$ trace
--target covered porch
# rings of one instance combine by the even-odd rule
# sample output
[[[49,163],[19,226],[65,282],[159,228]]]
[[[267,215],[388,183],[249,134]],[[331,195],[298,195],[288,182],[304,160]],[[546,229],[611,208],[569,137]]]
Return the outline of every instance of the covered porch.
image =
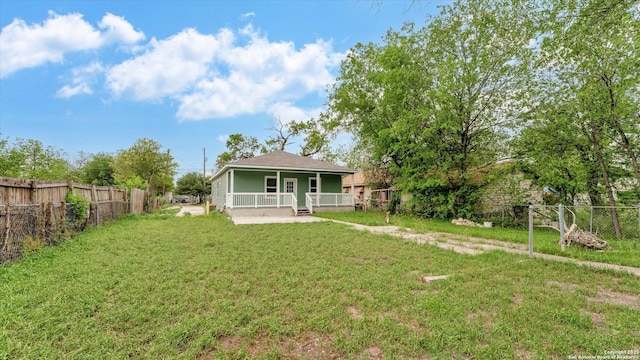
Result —
[[[220,209],[230,213],[259,214],[259,216],[282,216],[286,212],[298,215],[324,211],[352,211],[356,208],[354,194],[343,194],[343,180],[351,177],[351,182],[355,187],[353,175],[356,171],[337,165],[280,151],[270,153],[238,161],[226,165],[215,174],[212,180],[212,202]]]
[[[353,210],[356,202],[353,194],[342,193],[341,188],[335,184],[342,184],[342,175],[316,172],[264,171],[232,169],[229,173],[229,189],[225,196],[225,206],[229,209],[291,208],[294,214],[305,213],[310,213],[321,211],[339,211],[335,208],[349,208],[346,210]],[[264,191],[249,191],[257,189],[257,184],[264,184]],[[353,177],[352,174],[345,177]],[[329,191],[321,191],[325,188]]]

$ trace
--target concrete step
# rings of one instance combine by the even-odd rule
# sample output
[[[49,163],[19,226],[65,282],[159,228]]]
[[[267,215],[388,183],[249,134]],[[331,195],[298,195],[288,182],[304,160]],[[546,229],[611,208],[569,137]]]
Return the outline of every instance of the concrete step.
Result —
[[[310,215],[310,213],[309,209],[305,208],[301,208],[297,209],[297,216],[303,216]]]

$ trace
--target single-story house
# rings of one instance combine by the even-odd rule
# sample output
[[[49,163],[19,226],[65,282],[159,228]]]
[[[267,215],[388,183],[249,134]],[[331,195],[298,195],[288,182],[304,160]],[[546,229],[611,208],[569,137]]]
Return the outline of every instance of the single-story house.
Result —
[[[226,212],[233,216],[279,216],[328,211],[352,211],[356,208],[353,194],[343,194],[342,189],[343,177],[350,177],[353,185],[355,170],[318,160],[281,151],[275,151],[266,154],[233,162],[225,165],[214,174],[212,180],[212,203],[218,210]]]

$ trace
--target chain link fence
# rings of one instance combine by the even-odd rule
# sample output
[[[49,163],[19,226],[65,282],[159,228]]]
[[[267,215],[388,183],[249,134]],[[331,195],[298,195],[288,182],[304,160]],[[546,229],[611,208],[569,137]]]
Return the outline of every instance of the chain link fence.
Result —
[[[579,229],[589,232],[603,239],[640,240],[640,205],[638,206],[617,206],[612,208],[608,206],[563,206],[564,222],[569,228],[574,222]],[[499,211],[477,215],[478,220],[484,222],[490,222],[495,226],[522,229],[527,229],[529,224],[528,213],[529,205],[515,205]],[[546,228],[559,229],[559,206],[533,205],[534,211],[534,228]],[[617,223],[613,221],[615,212]]]
[[[573,223],[579,229],[595,235],[600,238],[607,240],[640,240],[640,206],[618,206],[614,207],[602,206],[545,206],[535,205],[534,210],[533,223],[534,227],[549,227],[557,229],[568,229]],[[613,221],[615,217],[618,221]]]
[[[65,240],[75,233],[82,231],[88,226],[98,227],[107,222],[116,220],[128,213],[128,203],[124,201],[103,201],[90,204],[87,214],[76,214],[71,206],[65,202],[19,205],[0,205],[0,264],[18,258],[24,251],[36,250],[44,246],[55,245]]]
[[[640,240],[640,206],[617,206],[612,208],[607,206],[566,206],[565,222],[570,226],[573,222],[581,229],[589,232],[605,239]],[[617,223],[614,219],[617,219]]]

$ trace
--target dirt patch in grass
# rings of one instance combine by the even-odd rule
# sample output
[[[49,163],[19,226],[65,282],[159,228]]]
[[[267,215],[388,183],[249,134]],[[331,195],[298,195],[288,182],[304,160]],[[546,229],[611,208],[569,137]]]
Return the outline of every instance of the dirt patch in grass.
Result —
[[[600,303],[605,303],[615,305],[625,306],[629,307],[633,309],[640,309],[640,296],[634,294],[624,293],[617,292],[609,289],[605,289],[599,286],[598,289],[598,294],[596,297],[592,297],[586,298],[590,301]]]
[[[604,316],[598,313],[591,311],[587,309],[581,309],[580,312],[585,315],[589,317],[598,330],[599,331],[603,331],[605,328],[606,324],[606,320]]]
[[[594,297],[587,297],[587,300],[592,302],[609,304],[629,307],[633,309],[640,309],[640,296],[635,294],[625,293],[618,292],[610,289],[605,289],[598,285],[597,290],[597,295]],[[576,285],[571,283],[559,282],[551,280],[546,282],[548,285],[555,286],[571,292],[575,291],[579,287]]]
[[[551,281],[547,281],[546,284],[549,285],[561,288],[567,290],[571,291],[575,290],[578,286],[575,284],[570,283],[560,282],[553,280],[549,280]]]
[[[266,353],[270,350],[278,350],[278,345],[270,338],[264,334],[258,334],[250,343],[247,348],[247,353],[250,357],[254,358]]]
[[[238,349],[242,346],[243,342],[242,338],[238,336],[225,336],[219,340],[220,346],[219,344],[220,349],[226,352],[230,351],[234,351]]]
[[[304,337],[286,340],[284,346],[287,358],[310,359],[318,359],[322,360],[327,359],[339,359],[343,355],[333,349],[331,345],[332,340],[331,335],[312,333]]]
[[[356,359],[362,360],[366,360],[383,359],[384,355],[382,351],[379,347],[375,346],[366,349],[359,353],[356,357]]]
[[[519,306],[522,302],[524,298],[522,294],[518,293],[515,293],[512,299],[514,306]]]
[[[490,319],[491,319],[490,314],[484,311],[478,311],[480,312],[476,312],[468,313],[466,316],[467,319],[473,322],[482,322],[482,327],[486,335],[487,334],[488,334],[490,329],[493,325],[493,324]]]
[[[369,261],[365,259],[360,257],[347,257],[346,260],[361,263],[365,263]]]
[[[363,316],[356,307],[352,306],[351,306],[347,308],[347,311],[352,319],[360,320],[363,319]]]
[[[516,359],[521,359],[525,360],[532,359],[534,358],[534,354],[530,351],[523,349],[519,349],[519,348],[515,350],[514,355]]]
[[[311,333],[305,336],[285,338],[278,342],[266,335],[258,335],[251,340],[237,336],[228,336],[224,337],[219,340],[219,346],[198,359],[205,360],[219,358],[222,353],[236,353],[244,350],[247,356],[252,358],[262,356],[274,350],[283,354],[286,358],[297,359],[317,359],[321,360],[338,359],[343,358],[343,355],[335,350],[332,346],[332,337],[328,334]]]

